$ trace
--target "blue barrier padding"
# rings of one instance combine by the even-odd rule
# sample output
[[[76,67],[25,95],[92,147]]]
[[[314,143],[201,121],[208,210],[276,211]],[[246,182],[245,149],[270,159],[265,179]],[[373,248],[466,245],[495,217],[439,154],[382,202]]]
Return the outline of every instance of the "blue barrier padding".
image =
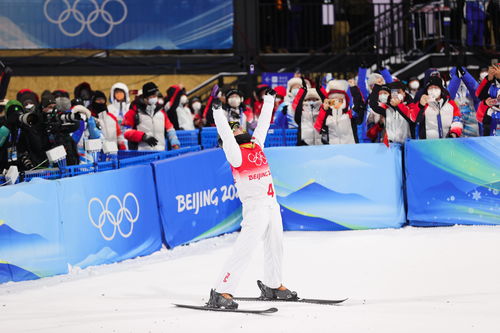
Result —
[[[177,137],[179,140],[181,148],[182,147],[187,147],[196,146],[200,144],[199,139],[199,130],[179,130],[177,131],[176,132]]]
[[[406,223],[402,187],[401,148],[398,144],[388,148],[382,144],[365,144],[361,145],[329,145],[282,148],[270,148],[265,151],[273,176],[276,195],[282,209],[283,222],[285,230],[336,230],[386,228],[397,228]]]
[[[409,141],[405,147],[405,165],[408,202],[408,219],[411,225],[418,226],[433,226],[463,224],[500,224],[500,137],[481,137],[475,138],[428,140]]]
[[[82,267],[110,263],[149,254],[161,248],[162,238],[154,180],[150,164],[123,169],[52,181],[37,178],[31,182],[3,187],[0,192],[0,282],[34,279],[68,272],[68,265]]]
[[[119,150],[117,154],[119,160],[126,158],[128,158],[140,156],[149,155],[157,153],[157,151],[148,151],[130,150]]]
[[[111,171],[58,180],[59,187],[60,213],[60,222],[62,220],[63,242],[68,264],[82,268],[93,265],[106,264],[149,254],[160,249],[162,242],[155,187],[151,165],[142,165]]]
[[[201,129],[201,133],[200,138],[201,138],[200,142],[203,149],[208,149],[213,148],[218,146],[218,135],[217,131],[215,127],[205,127]]]
[[[172,247],[198,240],[237,230],[241,221],[241,204],[237,197],[229,165],[226,160],[222,149],[211,149],[181,157],[168,159],[153,163],[159,203],[160,214],[166,241],[168,246]]]

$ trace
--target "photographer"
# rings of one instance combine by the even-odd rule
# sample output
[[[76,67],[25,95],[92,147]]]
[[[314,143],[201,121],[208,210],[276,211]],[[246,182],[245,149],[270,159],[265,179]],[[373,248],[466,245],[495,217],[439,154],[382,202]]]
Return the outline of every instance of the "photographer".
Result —
[[[19,170],[30,170],[39,167],[48,167],[48,162],[46,156],[46,151],[63,144],[67,154],[66,159],[68,165],[74,165],[79,164],[79,159],[76,144],[69,134],[79,129],[81,118],[80,113],[72,110],[70,113],[60,112],[56,107],[56,102],[54,96],[50,93],[45,92],[42,96],[42,100],[39,108],[32,113],[41,121],[33,123],[29,126],[26,124],[21,124],[21,133],[17,146]]]

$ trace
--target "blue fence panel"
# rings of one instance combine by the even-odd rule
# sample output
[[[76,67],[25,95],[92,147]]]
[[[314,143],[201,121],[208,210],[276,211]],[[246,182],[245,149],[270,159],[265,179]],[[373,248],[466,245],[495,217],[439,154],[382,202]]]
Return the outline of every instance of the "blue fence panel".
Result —
[[[212,149],[176,158],[167,159],[153,163],[159,203],[160,214],[166,241],[169,247],[173,247],[179,245],[228,232],[238,229],[241,221],[241,204],[236,195],[236,191],[229,166],[221,149]]]
[[[265,143],[265,147],[275,147],[286,146],[286,142],[285,131],[284,129],[270,129],[267,134]]]
[[[388,149],[384,144],[370,144],[356,145],[325,145],[267,149],[266,153],[272,173],[278,201],[282,208],[283,223],[286,230],[337,230],[399,227],[406,222],[402,189],[401,146],[395,145]]]
[[[203,149],[208,149],[213,148],[218,146],[218,135],[217,131],[215,127],[205,127],[201,129],[201,145]]]
[[[286,146],[297,146],[297,143],[298,129],[286,129],[285,132],[285,136]]]
[[[500,224],[500,137],[481,137],[474,138],[427,140],[412,140],[406,144],[405,165],[408,202],[408,219],[411,225],[420,226],[432,226],[462,224]]]
[[[196,146],[200,144],[199,141],[199,130],[179,130],[175,132],[180,142],[180,146],[183,147],[187,147]]]
[[[144,0],[140,1],[130,0],[61,1],[39,0],[1,0],[0,5],[0,21],[3,22],[0,32],[0,48],[13,49],[63,48],[90,49],[152,49],[156,50],[199,49],[232,49],[233,25],[233,0],[191,0],[187,1],[167,0]],[[164,18],[168,13],[168,19]]]

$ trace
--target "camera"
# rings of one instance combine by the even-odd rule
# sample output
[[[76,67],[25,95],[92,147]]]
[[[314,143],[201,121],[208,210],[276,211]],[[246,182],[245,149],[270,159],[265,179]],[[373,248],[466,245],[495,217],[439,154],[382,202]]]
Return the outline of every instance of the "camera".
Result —
[[[45,114],[45,122],[47,130],[50,133],[57,134],[62,128],[65,124],[69,124],[77,122],[82,120],[80,113],[67,113],[61,112],[55,107],[53,110]]]
[[[39,121],[39,116],[32,111],[28,112],[24,112],[24,110],[22,106],[15,104],[7,107],[6,117],[8,122],[15,125],[19,127],[23,125],[30,126],[37,124]]]

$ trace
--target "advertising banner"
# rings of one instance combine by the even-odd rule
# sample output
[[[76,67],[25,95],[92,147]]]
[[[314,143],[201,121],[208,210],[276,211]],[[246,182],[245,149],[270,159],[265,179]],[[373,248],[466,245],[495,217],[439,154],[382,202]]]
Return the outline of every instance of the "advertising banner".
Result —
[[[36,179],[29,183],[23,183],[13,186],[0,187],[0,282],[29,280],[68,272],[64,247],[60,241],[62,225],[60,224],[58,190],[57,182],[40,179]]]
[[[130,49],[153,50],[200,49],[232,49],[233,21],[233,0],[191,0],[187,1],[167,0],[144,0],[140,1],[126,0],[2,0],[0,4],[0,49],[78,48],[83,49]]]
[[[333,145],[269,148],[265,150],[273,176],[277,197],[282,209],[282,215],[285,230],[341,230],[398,227],[406,223],[402,188],[401,148],[397,144],[388,148],[382,144],[355,144],[351,145]]]
[[[171,247],[237,230],[241,221],[241,202],[239,201],[229,165],[221,149],[209,149],[201,152],[156,162],[153,164],[158,195],[159,208],[167,245]]]
[[[405,160],[408,201],[408,219],[412,225],[421,226],[449,225],[458,224],[500,224],[500,137],[481,137],[479,138],[445,139],[410,141],[406,146]]]
[[[60,187],[61,219],[63,227],[63,240],[69,264],[82,268],[92,265],[106,264],[149,254],[160,249],[162,244],[161,233],[161,227],[157,207],[157,203],[152,168],[148,165],[142,165],[112,171],[104,172],[59,180]]]

